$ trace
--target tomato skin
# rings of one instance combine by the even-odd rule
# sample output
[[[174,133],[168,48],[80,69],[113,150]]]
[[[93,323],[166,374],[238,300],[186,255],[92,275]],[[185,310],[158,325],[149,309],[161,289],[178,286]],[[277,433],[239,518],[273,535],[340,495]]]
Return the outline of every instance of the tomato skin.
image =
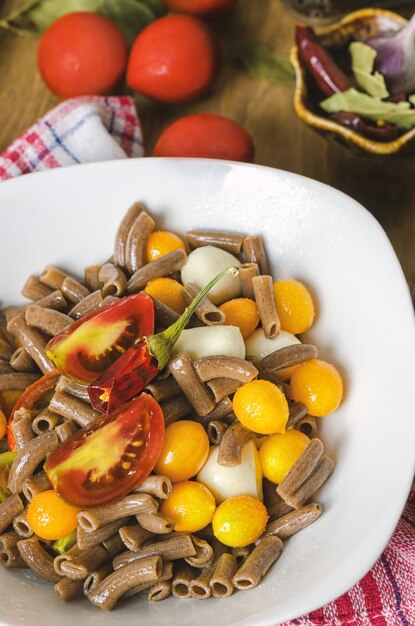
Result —
[[[236,4],[238,0],[165,0],[167,6],[173,11],[174,11],[200,17],[208,17],[221,14],[226,12],[233,8]]]
[[[145,28],[137,37],[132,47],[127,69],[127,83],[133,90],[160,101],[175,103],[187,102],[195,99],[207,92],[216,80],[220,69],[220,51],[218,39],[209,26],[195,18],[183,15],[169,15],[154,22]]]
[[[110,414],[97,419],[92,425],[78,432],[59,446],[50,456],[45,464],[45,470],[57,494],[71,504],[82,508],[104,504],[122,497],[141,484],[153,469],[161,452],[164,436],[164,417],[160,406],[150,395],[143,393],[137,398]]]
[[[165,157],[188,157],[211,158],[248,162],[252,162],[254,157],[254,145],[250,136],[242,127],[232,120],[220,115],[209,113],[200,113],[183,117],[166,128],[159,138],[154,149],[154,156]]]
[[[128,55],[127,45],[120,30],[107,18],[96,13],[86,12],[79,12],[65,15],[57,20],[46,30],[41,39],[38,51],[38,67],[43,79],[49,88],[57,97],[64,98],[97,94],[109,94],[121,80],[124,74]]]

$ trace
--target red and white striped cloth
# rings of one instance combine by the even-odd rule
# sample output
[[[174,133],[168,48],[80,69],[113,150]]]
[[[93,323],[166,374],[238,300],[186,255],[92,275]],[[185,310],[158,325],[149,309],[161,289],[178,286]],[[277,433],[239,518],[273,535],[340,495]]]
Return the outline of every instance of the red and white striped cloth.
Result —
[[[129,157],[138,157],[144,154],[140,124],[132,99],[128,97],[86,97],[66,101],[55,108],[14,142],[0,157],[0,180],[36,171],[78,163]],[[343,596],[316,611],[285,624],[289,626],[415,626],[415,487],[414,483],[406,508],[388,545],[380,558],[366,576]]]

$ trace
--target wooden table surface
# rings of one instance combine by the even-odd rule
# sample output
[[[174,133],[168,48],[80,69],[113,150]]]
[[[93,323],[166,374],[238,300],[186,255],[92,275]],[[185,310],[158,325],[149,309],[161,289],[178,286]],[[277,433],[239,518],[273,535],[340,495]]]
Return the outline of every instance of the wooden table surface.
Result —
[[[150,154],[160,130],[171,121],[191,112],[208,111],[227,115],[239,122],[252,134],[256,147],[256,163],[289,170],[327,183],[345,192],[366,206],[382,224],[390,238],[404,269],[408,282],[412,285],[415,281],[415,159],[409,156],[379,157],[359,156],[338,145],[328,142],[298,120],[293,110],[291,88],[286,88],[251,79],[243,70],[228,60],[214,92],[208,97],[192,105],[180,106],[161,105],[142,98],[137,98],[137,106],[142,122],[147,153]],[[36,69],[36,52],[38,37],[30,35],[19,37],[0,29],[0,151],[37,119],[57,103],[57,99],[47,91]],[[288,53],[293,37],[293,18],[282,6],[280,0],[240,0],[234,12],[214,25],[216,30],[230,41],[262,42],[273,47],[275,51]],[[0,7],[3,15],[18,4],[18,0],[5,0]]]

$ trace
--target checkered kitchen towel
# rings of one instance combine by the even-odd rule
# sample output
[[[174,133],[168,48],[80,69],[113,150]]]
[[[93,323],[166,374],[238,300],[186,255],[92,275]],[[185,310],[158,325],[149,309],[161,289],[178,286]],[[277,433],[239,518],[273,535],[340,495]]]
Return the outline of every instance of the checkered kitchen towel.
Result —
[[[0,157],[0,180],[27,173],[71,164],[143,155],[141,128],[132,99],[128,97],[88,97],[66,101],[54,109],[13,143]],[[342,597],[314,612],[284,625],[291,626],[415,626],[415,482],[407,505],[393,536],[383,554],[368,574]]]

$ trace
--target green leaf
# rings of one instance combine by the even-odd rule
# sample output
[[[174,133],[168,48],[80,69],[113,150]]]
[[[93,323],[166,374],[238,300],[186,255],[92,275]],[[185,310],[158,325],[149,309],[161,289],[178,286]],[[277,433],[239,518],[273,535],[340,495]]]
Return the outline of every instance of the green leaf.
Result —
[[[167,11],[167,9],[165,5],[164,0],[142,0],[142,2],[148,6],[157,18],[162,17]]]
[[[9,496],[10,492],[7,487],[10,469],[17,455],[17,451],[11,451],[0,454],[0,504],[6,500]]]
[[[140,31],[155,20],[156,15],[145,3],[138,0],[102,0],[102,8],[98,11],[113,21],[120,29],[123,33],[127,41],[130,46]]]
[[[287,86],[293,86],[295,83],[295,78],[294,71],[287,56],[282,54],[276,53],[268,47],[264,45],[253,43],[249,44],[241,44],[234,46],[233,50],[235,55],[252,77],[258,79],[264,80],[272,84],[277,84]]]
[[[52,24],[57,19],[66,14],[79,11],[87,11],[96,12],[101,8],[102,0],[41,0],[32,7],[23,8],[22,15],[26,16],[35,27],[37,32],[42,32]]]
[[[406,101],[397,103],[389,102],[367,95],[352,88],[343,92],[335,94],[319,104],[327,113],[349,112],[354,113],[375,121],[389,122],[396,124],[399,128],[408,129],[415,126],[415,109],[411,108],[410,103]]]
[[[52,549],[59,554],[66,554],[75,544],[77,540],[77,532],[78,531],[74,530],[66,536],[53,542]]]
[[[409,95],[408,98],[409,102],[413,105],[415,106],[415,94],[411,95]]]
[[[352,69],[358,85],[370,95],[382,99],[386,98],[390,95],[386,86],[385,80],[382,74],[376,70],[374,73],[374,64],[378,52],[368,45],[361,42],[352,42],[349,48],[352,60]]]

